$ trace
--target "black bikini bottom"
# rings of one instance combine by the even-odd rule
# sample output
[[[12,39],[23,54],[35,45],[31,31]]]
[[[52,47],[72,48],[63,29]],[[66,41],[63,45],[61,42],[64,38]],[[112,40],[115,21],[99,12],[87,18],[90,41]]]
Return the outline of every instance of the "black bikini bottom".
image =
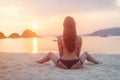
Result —
[[[80,61],[82,66],[83,63],[80,58],[79,59],[69,60],[59,59],[58,62],[60,61],[65,65],[67,65],[65,66],[69,69],[75,64],[79,61]]]

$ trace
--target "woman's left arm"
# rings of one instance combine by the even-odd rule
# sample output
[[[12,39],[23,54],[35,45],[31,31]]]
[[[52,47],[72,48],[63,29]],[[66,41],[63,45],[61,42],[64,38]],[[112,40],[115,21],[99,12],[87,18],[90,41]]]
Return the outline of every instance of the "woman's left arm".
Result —
[[[63,54],[63,50],[61,41],[61,37],[58,37],[58,45],[59,55],[61,58]]]

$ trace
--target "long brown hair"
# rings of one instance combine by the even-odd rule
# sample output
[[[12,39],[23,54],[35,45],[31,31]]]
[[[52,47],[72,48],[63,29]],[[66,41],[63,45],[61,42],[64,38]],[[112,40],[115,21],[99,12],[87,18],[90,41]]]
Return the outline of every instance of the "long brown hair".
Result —
[[[67,16],[64,21],[63,24],[64,28],[63,33],[63,38],[65,45],[69,52],[73,52],[75,50],[76,46],[75,42],[77,34],[76,36],[76,24],[73,18],[69,16]]]

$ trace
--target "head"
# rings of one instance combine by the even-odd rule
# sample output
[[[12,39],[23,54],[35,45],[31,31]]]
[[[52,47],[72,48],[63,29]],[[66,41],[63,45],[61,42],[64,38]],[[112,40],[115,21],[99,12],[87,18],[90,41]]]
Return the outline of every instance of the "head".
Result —
[[[64,21],[63,24],[64,28],[63,32],[63,36],[65,45],[67,48],[69,52],[73,52],[74,51],[76,46],[75,42],[76,38],[76,24],[73,18],[69,16],[67,16]]]

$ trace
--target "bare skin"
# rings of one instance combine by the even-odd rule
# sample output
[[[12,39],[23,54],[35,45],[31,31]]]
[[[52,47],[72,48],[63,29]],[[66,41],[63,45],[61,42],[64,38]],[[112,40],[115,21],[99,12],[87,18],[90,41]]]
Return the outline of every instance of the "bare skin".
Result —
[[[55,55],[54,53],[50,52],[43,58],[39,61],[36,61],[41,64],[50,61],[48,60],[52,60],[55,65],[61,68],[67,69],[66,65],[65,65],[62,63],[57,61],[61,58],[61,59],[70,60],[81,58],[80,59],[82,62],[84,64],[86,60],[95,64],[98,64],[102,62],[98,61],[95,59],[89,54],[87,53],[89,52],[85,52],[79,57],[81,49],[82,42],[81,37],[78,37],[76,41],[77,51],[74,52],[69,54],[67,50],[62,48],[62,46],[64,46],[63,38],[61,37],[58,38],[58,42],[59,54],[60,58]],[[78,69],[82,67],[82,65],[80,61],[78,61],[78,62],[74,64],[71,68],[72,69]]]

